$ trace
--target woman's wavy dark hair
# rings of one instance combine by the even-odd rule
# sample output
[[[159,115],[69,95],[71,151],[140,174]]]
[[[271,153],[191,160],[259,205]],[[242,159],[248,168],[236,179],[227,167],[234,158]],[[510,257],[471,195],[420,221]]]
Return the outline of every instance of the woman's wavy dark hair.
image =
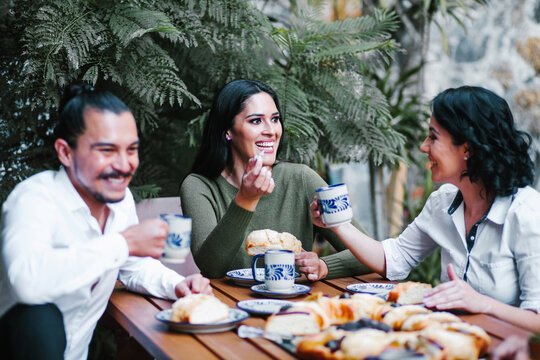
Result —
[[[435,97],[431,102],[433,116],[440,125],[451,134],[454,145],[461,145],[465,143],[469,145],[469,157],[467,161],[467,169],[463,176],[468,176],[472,182],[482,182],[488,196],[507,196],[516,193],[517,189],[532,183],[534,176],[534,166],[528,152],[533,138],[527,133],[516,129],[511,111],[507,102],[502,98],[491,91],[480,87],[463,86],[463,87],[447,89]]]
[[[224,170],[226,166],[231,166],[232,159],[230,142],[226,140],[226,132],[234,126],[234,118],[244,109],[246,100],[252,96],[259,93],[264,92],[271,96],[280,115],[281,113],[279,102],[276,93],[268,86],[258,81],[254,80],[238,79],[228,83],[220,90],[215,98],[204,129],[202,143],[196,156],[192,170],[193,173],[197,173],[209,178],[216,178]],[[283,141],[283,134],[278,149],[278,153]],[[280,122],[283,131],[283,118]]]
[[[68,85],[64,90],[62,98],[59,107],[59,122],[55,129],[55,137],[65,139],[71,148],[76,149],[77,145],[77,138],[84,133],[85,129],[84,112],[88,106],[101,111],[110,111],[117,114],[130,110],[119,98],[109,92],[96,90],[91,86],[84,83]]]

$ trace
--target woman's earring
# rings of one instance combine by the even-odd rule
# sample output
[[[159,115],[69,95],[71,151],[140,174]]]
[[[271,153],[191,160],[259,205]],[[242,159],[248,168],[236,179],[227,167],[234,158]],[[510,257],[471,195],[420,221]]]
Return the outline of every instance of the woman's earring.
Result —
[[[231,137],[228,135],[226,135],[226,140],[229,141],[231,140]]]
[[[467,161],[468,159],[468,157],[466,156],[464,156],[464,160]]]

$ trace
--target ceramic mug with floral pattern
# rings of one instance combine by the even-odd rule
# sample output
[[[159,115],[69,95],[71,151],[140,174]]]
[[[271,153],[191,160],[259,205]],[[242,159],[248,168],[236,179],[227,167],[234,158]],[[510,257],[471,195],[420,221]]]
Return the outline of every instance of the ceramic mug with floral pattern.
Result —
[[[289,250],[268,250],[263,254],[255,255],[252,262],[252,272],[254,275],[254,280],[260,283],[265,283],[267,290],[271,291],[282,292],[288,291],[293,288],[295,277],[295,270],[294,266],[295,262],[294,252]],[[256,270],[257,260],[262,257],[264,257],[265,269],[265,274],[264,279],[258,278]]]
[[[190,250],[191,234],[192,219],[179,214],[169,213],[160,214],[160,218],[168,223],[169,231],[161,260],[164,262],[173,263],[183,263],[185,262]]]
[[[340,184],[332,185],[320,188],[316,190],[317,197],[322,220],[326,226],[331,227],[350,222],[353,216],[348,190],[346,184],[342,183]]]

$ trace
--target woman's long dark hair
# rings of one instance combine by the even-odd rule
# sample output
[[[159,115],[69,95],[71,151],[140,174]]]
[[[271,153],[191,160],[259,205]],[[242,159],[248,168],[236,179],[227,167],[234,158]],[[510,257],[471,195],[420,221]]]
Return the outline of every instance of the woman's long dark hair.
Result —
[[[221,89],[215,98],[204,129],[202,141],[192,169],[192,173],[197,173],[209,178],[216,178],[227,166],[231,166],[232,159],[230,142],[226,138],[226,132],[234,126],[234,119],[244,108],[246,100],[252,96],[259,93],[264,92],[271,96],[281,116],[281,111],[276,93],[268,86],[256,80],[251,80],[240,79],[229,82]],[[281,119],[281,126],[283,131],[283,119]]]
[[[467,160],[467,169],[464,175],[469,177],[472,182],[480,182],[484,187],[488,196],[506,196],[514,194],[518,188],[531,184],[534,178],[534,166],[528,152],[532,139],[528,133],[516,129],[511,111],[507,102],[502,98],[491,91],[480,87],[463,86],[463,87],[447,89],[435,97],[432,102],[432,113],[438,123],[451,134],[454,145],[469,144],[469,156]]]

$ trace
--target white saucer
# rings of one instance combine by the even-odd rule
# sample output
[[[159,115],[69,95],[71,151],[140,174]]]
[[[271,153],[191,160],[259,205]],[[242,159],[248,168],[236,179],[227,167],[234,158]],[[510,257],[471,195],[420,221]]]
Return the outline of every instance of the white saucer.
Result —
[[[241,309],[253,314],[260,315],[269,315],[278,312],[283,306],[287,305],[291,305],[294,303],[286,300],[272,299],[251,299],[249,300],[244,300],[237,302],[236,306]]]
[[[238,285],[245,286],[250,286],[258,283],[253,278],[252,268],[244,268],[242,269],[238,269],[229,271],[226,273],[226,277],[234,282]],[[257,277],[263,279],[265,274],[265,268],[257,268]],[[299,278],[300,274],[297,272],[295,272],[295,278]]]
[[[390,291],[395,287],[395,284],[385,283],[359,283],[355,284],[351,284],[345,287],[347,290],[358,293],[365,293],[382,296],[387,296]]]
[[[306,293],[310,291],[311,289],[309,286],[300,284],[294,284],[291,290],[285,291],[280,291],[280,292],[268,290],[265,284],[259,284],[257,285],[253,285],[250,289],[254,292],[270,298],[290,298],[298,296]]]

